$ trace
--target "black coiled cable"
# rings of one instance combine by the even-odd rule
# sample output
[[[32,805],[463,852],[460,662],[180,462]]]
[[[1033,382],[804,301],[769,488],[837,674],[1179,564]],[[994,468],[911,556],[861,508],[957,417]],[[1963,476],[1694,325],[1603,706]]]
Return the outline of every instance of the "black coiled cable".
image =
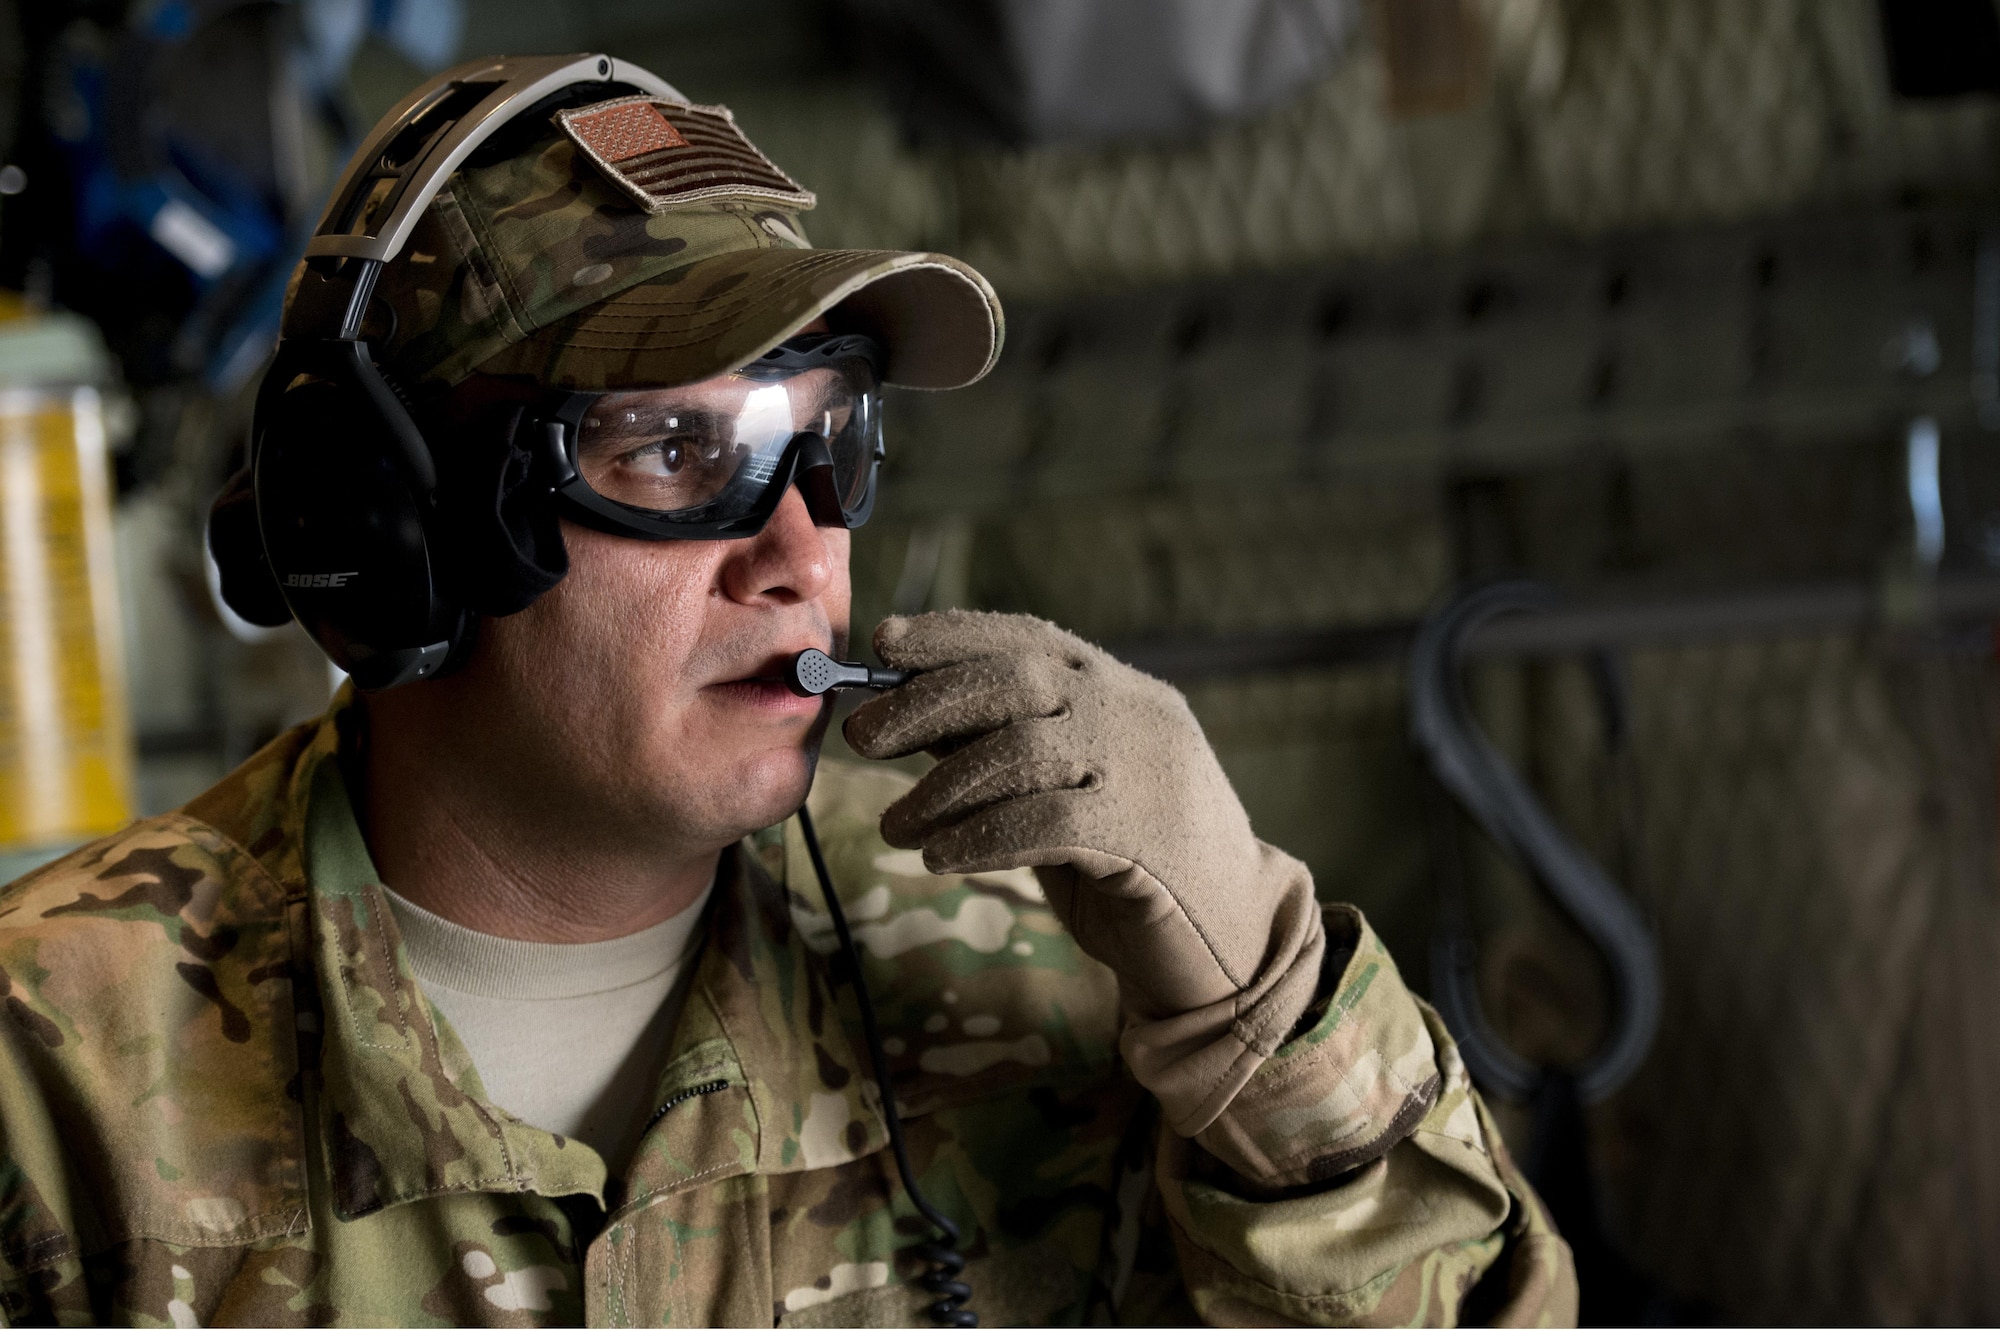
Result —
[[[802,805],[797,813],[806,845],[854,985],[873,1074],[898,1172],[911,1202],[943,1237],[914,1246],[916,1254],[930,1265],[915,1283],[938,1298],[924,1309],[936,1325],[943,1327],[978,1327],[978,1316],[963,1307],[973,1295],[970,1286],[958,1278],[966,1263],[958,1248],[961,1236],[958,1226],[934,1207],[919,1189],[909,1158],[888,1073],[888,1064],[872,1002],[845,914],[832,885],[809,812]]]

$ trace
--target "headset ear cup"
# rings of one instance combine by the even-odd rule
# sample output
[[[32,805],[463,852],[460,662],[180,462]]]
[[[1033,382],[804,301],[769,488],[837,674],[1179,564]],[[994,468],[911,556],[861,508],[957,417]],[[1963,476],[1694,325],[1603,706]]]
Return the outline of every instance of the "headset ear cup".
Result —
[[[556,505],[546,476],[520,434],[528,415],[521,407],[498,407],[484,419],[454,433],[460,444],[451,460],[441,467],[440,505],[444,524],[450,531],[451,585],[459,601],[482,614],[500,617],[520,612],[561,581],[568,571],[568,559]]]
[[[401,410],[384,387],[376,394],[369,383],[336,364],[348,381],[302,374],[259,408],[255,472],[259,527],[279,585],[296,618],[362,690],[391,687],[436,673],[465,617],[439,594],[431,562],[430,486],[417,469],[431,465],[427,454],[413,462],[413,448],[389,410]]]
[[[292,615],[270,566],[258,522],[252,469],[247,465],[229,478],[211,505],[207,527],[208,548],[218,567],[222,600],[230,609],[249,623],[271,628],[291,621]]]

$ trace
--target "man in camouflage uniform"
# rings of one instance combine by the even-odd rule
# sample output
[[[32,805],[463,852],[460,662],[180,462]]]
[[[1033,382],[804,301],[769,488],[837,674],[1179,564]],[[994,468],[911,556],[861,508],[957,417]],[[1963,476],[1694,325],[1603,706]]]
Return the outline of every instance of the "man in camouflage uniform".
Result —
[[[888,621],[874,639],[886,662],[922,672],[850,718],[848,739],[865,756],[940,755],[927,776],[814,760],[826,711],[780,697],[770,664],[801,647],[845,645],[847,532],[815,524],[793,489],[758,535],[720,542],[634,542],[548,518],[539,535],[565,547],[569,577],[516,615],[488,617],[470,662],[446,678],[336,701],[178,812],[143,820],[6,888],[0,902],[0,1314],[13,1323],[908,1325],[924,1317],[914,1246],[928,1235],[895,1170],[850,984],[792,810],[805,794],[857,935],[921,1189],[962,1228],[973,1309],[989,1323],[1168,1322],[1348,1324],[1559,1323],[1575,1316],[1570,1255],[1511,1163],[1448,1035],[1351,907],[1317,905],[1304,866],[1257,840],[1179,695],[1049,625],[1019,617],[949,613]],[[434,203],[380,289],[394,315],[374,352],[421,395],[509,377],[589,391],[688,384],[724,374],[809,326],[864,327],[887,347],[889,381],[939,388],[977,378],[998,354],[998,303],[978,274],[942,256],[808,250],[795,201],[716,191],[651,207],[575,133],[539,124],[508,152],[471,159]],[[600,1150],[508,1112],[412,972],[404,900],[497,938],[592,946],[709,902],[679,1014],[646,1072],[647,1112],[629,1139]]]

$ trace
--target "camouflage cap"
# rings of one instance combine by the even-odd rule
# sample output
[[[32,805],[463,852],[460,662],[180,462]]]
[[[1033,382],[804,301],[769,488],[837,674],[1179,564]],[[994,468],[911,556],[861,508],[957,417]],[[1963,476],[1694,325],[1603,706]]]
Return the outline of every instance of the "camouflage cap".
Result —
[[[933,253],[811,249],[799,216],[815,201],[749,144],[725,108],[626,98],[554,116],[522,149],[468,160],[436,197],[380,280],[368,327],[382,365],[407,384],[447,387],[479,372],[529,376],[556,387],[595,390],[688,383],[746,364],[822,314],[839,330],[868,332],[885,346],[887,382],[916,388],[951,388],[980,379],[997,359],[1003,328],[999,300],[982,275],[956,259]],[[648,117],[634,139],[634,101]],[[678,175],[660,167],[685,157]]]

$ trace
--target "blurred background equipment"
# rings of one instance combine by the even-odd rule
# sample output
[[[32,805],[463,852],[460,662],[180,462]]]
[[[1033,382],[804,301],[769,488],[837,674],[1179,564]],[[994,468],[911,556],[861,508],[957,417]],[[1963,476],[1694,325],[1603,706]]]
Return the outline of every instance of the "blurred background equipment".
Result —
[[[1657,1033],[1661,1003],[1658,951],[1645,922],[1592,857],[1574,844],[1472,718],[1460,677],[1469,636],[1496,616],[1551,610],[1561,603],[1553,589],[1529,581],[1502,581],[1470,589],[1425,619],[1411,647],[1408,682],[1412,740],[1436,780],[1516,868],[1534,878],[1601,954],[1611,982],[1609,1032],[1601,1048],[1569,1073],[1576,1093],[1584,1102],[1599,1102],[1623,1087],[1646,1057]],[[1472,965],[1474,953],[1461,865],[1448,847],[1439,847],[1440,925],[1430,984],[1476,1078],[1494,1093],[1519,1102],[1535,1096],[1549,1072],[1518,1057],[1495,1038],[1485,1018]],[[1592,662],[1605,716],[1607,749],[1622,752],[1629,723],[1623,676],[1615,656],[1601,649]]]
[[[1596,1195],[1584,1106],[1604,1101],[1623,1087],[1648,1057],[1658,1031],[1662,996],[1657,942],[1626,892],[1558,826],[1532,790],[1477,725],[1462,686],[1462,671],[1475,633],[1509,615],[1545,615],[1563,604],[1554,588],[1529,580],[1501,580],[1473,586],[1426,617],[1410,647],[1407,683],[1412,741],[1439,788],[1517,872],[1530,876],[1597,951],[1608,979],[1603,1041],[1580,1064],[1547,1066],[1519,1056],[1494,1030],[1484,1010],[1460,822],[1444,799],[1432,800],[1432,845],[1439,915],[1430,953],[1429,992],[1459,1044],[1469,1072],[1488,1095],[1531,1109],[1524,1167],[1572,1249],[1581,1289],[1580,1317],[1591,1324],[1650,1324],[1681,1319],[1677,1309],[1606,1233]],[[1600,645],[1588,657],[1604,720],[1605,749],[1623,760],[1630,731],[1627,686],[1618,656]]]
[[[1901,3],[1885,0],[1881,8],[1890,78],[1897,93],[1907,97],[1948,97],[1965,93],[2000,91],[2000,16],[1986,0],[1918,0]]]
[[[0,195],[0,286],[13,288],[34,329],[84,327],[103,364],[79,381],[33,361],[52,334],[0,339],[0,373],[8,382],[94,386],[107,416],[94,458],[111,460],[130,685],[113,688],[119,795],[70,842],[142,810],[170,807],[204,788],[277,731],[323,707],[331,679],[326,665],[297,630],[264,631],[228,616],[210,594],[199,526],[210,496],[232,465],[256,374],[269,356],[290,271],[363,116],[352,81],[357,62],[393,63],[397,83],[455,55],[463,13],[450,0],[162,0],[156,3],[0,5]],[[95,603],[118,615],[108,585]],[[64,838],[34,834],[27,841],[59,847]],[[129,713],[138,726],[136,748],[122,718]]]
[[[153,5],[0,2],[0,278],[47,318],[87,316],[113,354],[91,378],[14,378],[95,392],[117,473],[116,534],[137,809],[179,803],[328,695],[328,668],[299,632],[227,623],[210,598],[198,516],[232,465],[275,291],[350,139],[435,66],[475,54],[608,50],[736,112],[751,137],[822,200],[806,224],[818,244],[945,249],[979,265],[1009,302],[1009,348],[992,377],[964,393],[893,396],[882,504],[855,541],[856,619],[952,605],[1040,612],[1181,683],[1264,836],[1308,860],[1325,892],[1363,905],[1419,988],[1444,996],[1429,946],[1444,922],[1470,939],[1465,982],[1497,1046],[1555,1086],[1587,1069],[1626,1021],[1616,965],[1538,878],[1447,803],[1411,743],[1407,664],[1424,618],[1468,588],[1525,576],[1561,589],[1560,606],[1492,620],[1464,637],[1464,717],[1645,924],[1659,955],[1658,1030],[1629,1082],[1563,1114],[1487,1077],[1513,1147],[1631,1277],[1593,1315],[1787,1324],[2000,1321],[2000,733],[1994,627],[2000,613],[2000,27],[1991,0],[973,0],[944,7],[882,0],[540,4],[503,0]],[[1622,667],[1625,724],[1610,744],[1593,660]],[[1438,883],[1451,872],[1463,919],[1441,922]],[[32,344],[0,341],[0,362],[29,364]]]
[[[857,0],[851,11],[860,24],[855,43],[883,75],[907,134],[916,139],[955,137],[1018,145],[1139,142],[1188,136],[1265,108],[1298,90],[1336,60],[1358,15],[1358,0],[983,0],[946,6],[913,0]]]
[[[0,642],[0,872],[19,872],[49,855],[120,827],[133,816],[132,741],[126,707],[102,386],[111,367],[93,325],[75,315],[31,313],[19,299],[0,291]]]

